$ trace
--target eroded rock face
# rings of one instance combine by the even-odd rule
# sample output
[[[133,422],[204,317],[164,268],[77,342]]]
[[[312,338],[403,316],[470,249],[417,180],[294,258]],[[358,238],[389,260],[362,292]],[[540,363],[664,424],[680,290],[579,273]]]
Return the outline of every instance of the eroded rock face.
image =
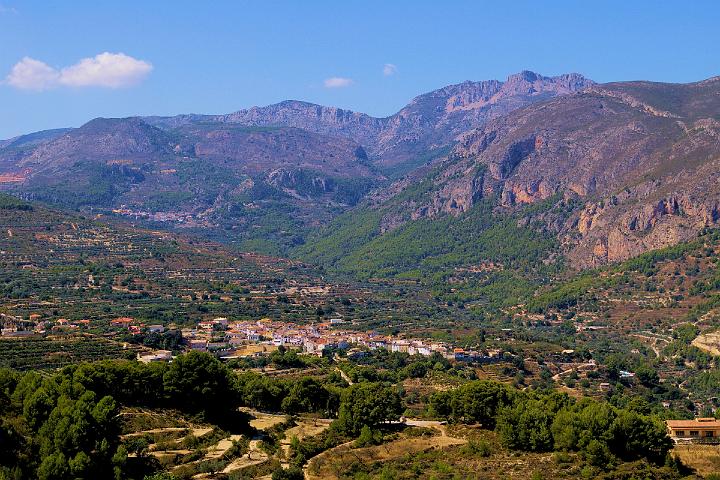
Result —
[[[672,245],[692,238],[703,228],[717,226],[720,218],[717,199],[693,198],[686,194],[672,195],[656,200],[650,200],[651,195],[643,195],[642,187],[635,191],[629,191],[623,200],[587,204],[578,214],[575,229],[581,235],[577,245],[571,253],[575,261],[585,266],[593,266],[608,262],[622,261],[649,250]],[[588,254],[592,245],[592,255]],[[568,232],[574,231],[569,227]]]
[[[561,226],[547,219],[557,233],[573,265],[590,266],[627,259],[648,250],[667,246],[694,237],[700,229],[720,223],[720,123],[716,119],[720,112],[720,80],[712,79],[692,84],[675,85],[640,82],[601,85],[576,93],[529,106],[492,121],[461,136],[451,155],[438,167],[439,173],[433,177],[435,189],[424,204],[414,206],[413,218],[431,217],[445,213],[458,214],[465,212],[481,199],[494,194],[502,208],[517,208],[553,197],[572,201],[578,207]],[[464,103],[486,101],[486,95],[479,91],[475,96],[455,100],[452,108],[460,108]],[[534,82],[527,78],[528,89]]]

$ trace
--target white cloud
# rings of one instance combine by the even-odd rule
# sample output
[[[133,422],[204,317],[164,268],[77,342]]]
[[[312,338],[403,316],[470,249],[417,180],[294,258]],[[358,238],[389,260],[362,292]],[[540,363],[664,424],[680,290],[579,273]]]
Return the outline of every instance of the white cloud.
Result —
[[[0,4],[0,14],[17,14],[18,10],[13,7],[10,7]]]
[[[21,89],[40,91],[59,86],[120,88],[135,85],[141,81],[152,71],[153,67],[150,63],[129,56],[122,53],[113,53],[105,52],[90,58],[85,58],[73,65],[58,70],[38,60],[26,57],[15,65],[5,81],[8,85]]]
[[[337,77],[331,77],[324,80],[324,86],[327,88],[340,88],[347,87],[353,84],[354,82],[351,78]]]
[[[86,58],[81,60],[75,65],[62,69],[60,79],[61,84],[74,87],[95,86],[117,88],[135,85],[144,79],[153,68],[150,63],[119,53],[115,54],[106,52],[98,55],[93,58]]]
[[[391,76],[397,73],[397,66],[393,64],[387,63],[383,65],[383,75],[386,76]]]
[[[41,61],[36,60],[29,57],[24,57],[21,61],[14,65],[10,73],[6,78],[5,82],[9,85],[20,89],[41,91],[55,86],[59,80],[60,76],[58,71]]]

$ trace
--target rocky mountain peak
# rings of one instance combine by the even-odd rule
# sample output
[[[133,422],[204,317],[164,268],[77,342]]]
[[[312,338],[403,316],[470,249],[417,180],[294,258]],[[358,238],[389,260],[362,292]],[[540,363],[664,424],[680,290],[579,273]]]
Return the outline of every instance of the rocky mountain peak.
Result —
[[[512,84],[518,82],[528,82],[532,83],[544,77],[534,72],[526,70],[508,76],[506,83]]]

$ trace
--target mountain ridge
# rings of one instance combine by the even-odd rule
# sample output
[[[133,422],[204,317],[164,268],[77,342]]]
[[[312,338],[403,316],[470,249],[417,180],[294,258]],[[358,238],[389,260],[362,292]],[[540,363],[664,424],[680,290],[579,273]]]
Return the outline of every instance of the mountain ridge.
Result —
[[[151,117],[150,123],[177,127],[188,122],[213,121],[224,123],[238,123],[249,126],[292,126],[327,134],[347,136],[368,148],[370,155],[377,158],[380,164],[391,165],[407,161],[409,156],[429,147],[433,148],[452,141],[453,137],[468,126],[508,112],[512,109],[556,95],[568,94],[596,84],[578,73],[546,77],[530,71],[523,71],[509,76],[506,80],[467,81],[446,86],[415,97],[404,107],[394,114],[386,117],[373,117],[364,113],[297,100],[287,100],[263,107],[256,106],[223,115],[186,115],[171,117]],[[484,97],[486,103],[475,103],[472,101]],[[457,127],[447,127],[460,121]]]
[[[493,120],[464,134],[448,155],[367,200],[363,206],[373,223],[364,227],[367,242],[340,249],[344,255],[361,255],[370,263],[421,222],[427,227],[412,236],[433,245],[429,220],[461,225],[464,218],[491,202],[495,216],[520,215],[517,226],[533,226],[539,232],[551,232],[570,265],[583,268],[624,260],[648,251],[689,240],[705,228],[717,226],[720,219],[720,194],[717,170],[720,162],[720,82],[714,80],[683,84],[625,82],[593,86],[581,92],[530,105]],[[329,258],[322,251],[331,251],[335,246],[322,243],[322,232],[300,252],[310,258]],[[340,224],[329,227],[336,240],[354,237]],[[450,254],[463,248],[454,245],[441,256],[445,265]],[[483,232],[465,229],[462,234],[470,238]],[[403,274],[403,270],[385,263],[382,268]],[[420,254],[421,261],[428,264],[432,258]]]

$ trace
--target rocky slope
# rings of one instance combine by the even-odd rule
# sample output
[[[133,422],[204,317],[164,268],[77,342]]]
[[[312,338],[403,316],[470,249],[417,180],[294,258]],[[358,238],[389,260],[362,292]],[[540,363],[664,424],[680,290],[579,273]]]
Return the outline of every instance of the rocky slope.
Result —
[[[195,230],[212,236],[225,234],[244,240],[250,235],[274,237],[286,228],[291,232],[328,219],[334,209],[357,202],[364,193],[382,178],[369,163],[364,149],[353,141],[289,127],[256,128],[230,124],[207,123],[187,125],[173,130],[164,130],[151,125],[139,118],[96,119],[76,129],[44,135],[42,139],[18,139],[0,149],[0,188],[32,198],[70,207],[104,211],[154,222],[162,226]],[[264,228],[253,234],[257,224]]]
[[[170,129],[203,122],[217,122],[253,126],[291,126],[318,133],[349,138],[365,147],[373,161],[380,165],[391,166],[409,162],[451,142],[460,134],[487,121],[529,104],[581,90],[595,83],[578,74],[567,74],[549,78],[532,72],[524,71],[510,76],[505,82],[494,80],[475,82],[469,81],[449,86],[418,96],[396,114],[385,118],[375,118],[362,113],[297,101],[287,101],[265,107],[254,107],[225,115],[210,116],[188,115],[173,117],[150,117],[147,122],[160,127]]]
[[[433,185],[425,197],[404,201],[403,208],[387,209],[382,224],[391,228],[422,218],[439,218],[446,214],[461,216],[484,200],[493,198],[499,211],[515,210],[544,200],[568,204],[573,213],[567,218],[543,218],[543,222],[557,234],[574,266],[589,266],[626,259],[648,250],[674,244],[692,237],[704,227],[716,226],[720,218],[720,77],[701,82],[679,85],[644,82],[628,82],[592,86],[584,91],[534,104],[493,120],[463,135],[450,156],[435,167],[426,179]],[[418,182],[406,180],[375,202],[373,208],[382,210]]]

